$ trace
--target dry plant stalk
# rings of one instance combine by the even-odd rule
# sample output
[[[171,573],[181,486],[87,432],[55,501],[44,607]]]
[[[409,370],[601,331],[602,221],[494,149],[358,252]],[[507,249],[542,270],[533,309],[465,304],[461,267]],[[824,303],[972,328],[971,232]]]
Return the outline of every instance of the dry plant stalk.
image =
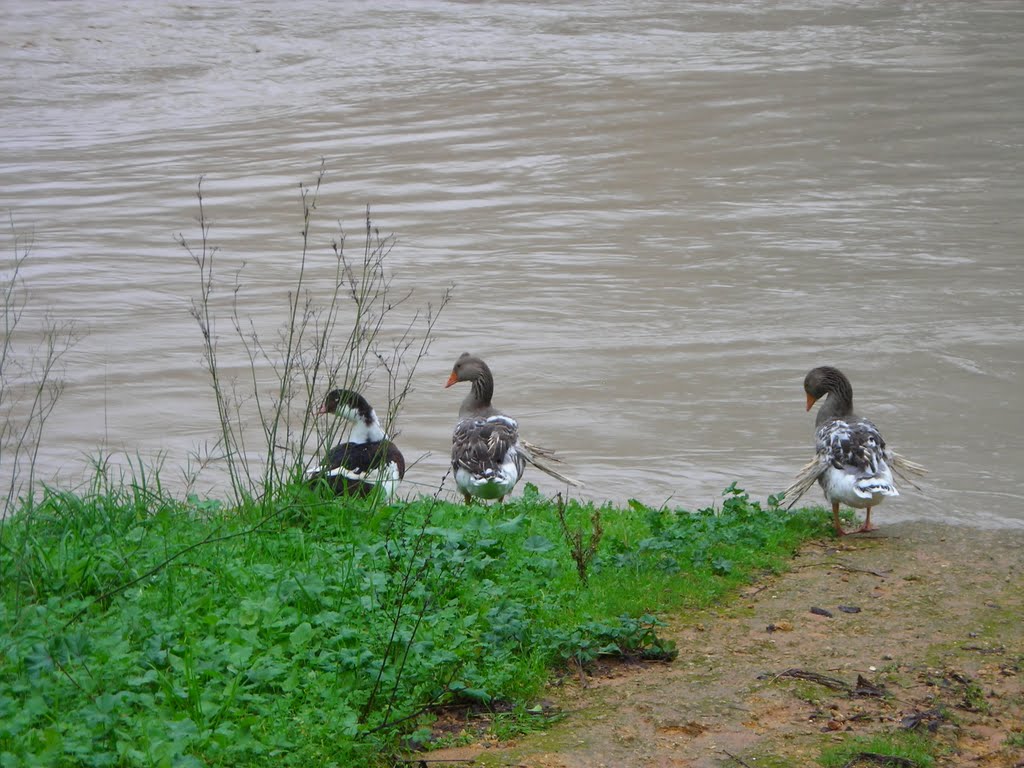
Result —
[[[327,391],[337,386],[362,391],[375,373],[383,371],[387,378],[388,404],[381,423],[393,435],[395,419],[410,391],[416,369],[429,350],[435,324],[451,296],[451,287],[444,291],[438,304],[412,309],[411,316],[399,319],[399,311],[409,310],[412,289],[399,294],[385,265],[396,240],[390,236],[382,237],[366,211],[364,247],[359,258],[349,257],[343,229],[332,242],[329,290],[318,295],[316,287],[324,285],[323,262],[312,255],[312,227],[325,171],[323,163],[313,185],[300,185],[303,221],[301,249],[296,259],[294,282],[289,290],[284,319],[275,336],[268,338],[257,329],[253,316],[266,314],[266,308],[244,308],[243,264],[233,275],[230,322],[248,367],[244,383],[234,379],[227,381],[219,358],[220,344],[228,343],[217,335],[212,305],[216,290],[214,258],[219,250],[210,243],[210,224],[204,205],[201,178],[198,186],[200,241],[194,246],[181,235],[177,238],[200,272],[200,290],[190,310],[202,333],[204,366],[208,371],[215,396],[220,430],[216,449],[227,466],[236,502],[273,498],[275,490],[301,477],[306,469],[305,453],[312,440],[317,451],[335,441],[338,424],[333,419],[323,434],[320,423],[311,414]],[[260,434],[255,442],[242,411],[248,403],[256,410]],[[210,464],[210,449],[204,458],[197,457],[191,466],[198,471]],[[267,376],[273,380],[273,394],[265,395]]]
[[[57,322],[45,309],[37,322],[29,322],[32,315],[26,316],[30,295],[21,272],[31,250],[31,242],[18,235],[12,218],[10,225],[14,255],[0,276],[0,321],[3,327],[3,337],[0,343],[0,483],[8,483],[0,499],[0,530],[10,514],[20,508],[31,508],[37,481],[37,461],[45,426],[63,391],[63,357],[81,338],[72,322]]]
[[[585,587],[588,583],[588,574],[589,566],[597,552],[603,533],[599,511],[595,510],[591,517],[591,531],[586,544],[584,544],[584,533],[582,528],[573,531],[569,529],[565,514],[565,504],[560,492],[557,496],[557,513],[563,533],[570,550],[570,554],[576,565],[579,578]]]

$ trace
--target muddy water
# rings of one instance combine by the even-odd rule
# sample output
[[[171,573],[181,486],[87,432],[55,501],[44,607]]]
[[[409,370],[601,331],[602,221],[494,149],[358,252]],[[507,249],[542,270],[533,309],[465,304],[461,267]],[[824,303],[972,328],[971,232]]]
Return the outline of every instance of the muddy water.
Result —
[[[389,259],[397,288],[415,288],[415,302],[436,302],[448,284],[456,287],[397,426],[406,455],[424,458],[411,470],[409,490],[432,490],[444,474],[450,430],[462,392],[442,388],[455,356],[468,349],[490,360],[497,376],[496,402],[518,418],[529,440],[559,448],[592,498],[703,506],[735,479],[758,497],[781,489],[809,455],[813,420],[803,409],[802,376],[814,364],[833,363],[852,375],[859,411],[874,418],[894,447],[932,469],[923,493],[908,491],[883,509],[880,519],[950,519],[976,525],[1024,527],[1022,430],[1024,157],[1024,8],[1013,2],[600,2],[585,4],[415,2],[138,4],[7,0],[0,8],[0,207],[35,244],[24,269],[34,300],[88,333],[68,359],[65,388],[40,459],[45,474],[73,482],[100,447],[163,460],[165,481],[174,485],[190,454],[217,438],[213,407],[189,301],[197,292],[197,271],[173,237],[197,238],[195,186],[200,175],[227,288],[241,262],[244,311],[265,328],[281,322],[302,240],[298,182],[311,182],[323,158],[326,170],[313,230],[310,286],[322,294],[332,284],[330,242],[339,219],[357,242],[367,203],[380,229],[399,236]],[[230,366],[241,360],[224,317],[221,350]],[[365,391],[380,407],[388,392],[379,377]],[[218,493],[216,467],[198,485]],[[558,487],[534,474],[543,491]]]

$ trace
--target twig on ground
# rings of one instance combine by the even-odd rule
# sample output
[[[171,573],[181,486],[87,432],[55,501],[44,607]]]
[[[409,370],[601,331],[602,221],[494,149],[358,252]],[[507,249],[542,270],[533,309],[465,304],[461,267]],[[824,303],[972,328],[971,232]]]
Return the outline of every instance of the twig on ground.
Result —
[[[788,678],[804,680],[822,685],[831,689],[849,692],[853,690],[849,684],[842,680],[817,673],[795,668],[790,668],[774,675],[761,675],[759,679],[771,678],[772,682],[782,678]]]
[[[940,707],[936,707],[928,710],[914,712],[909,715],[903,717],[900,723],[900,728],[906,730],[914,730],[920,727],[923,723],[929,731],[934,732],[938,728],[940,721],[945,718],[944,710]]]
[[[863,569],[841,563],[836,563],[835,567],[851,572],[862,573],[875,576],[882,579],[887,579],[890,572],[881,572],[869,569]]]
[[[836,568],[850,572],[863,573],[875,576],[882,579],[888,578],[888,572],[881,572],[869,569],[863,569],[848,565],[844,563],[836,562],[818,562],[814,563],[805,563],[794,566],[799,569],[811,567],[821,567]]]
[[[856,683],[853,689],[853,695],[863,697],[872,697],[881,698],[886,696],[888,692],[884,685],[874,683],[866,678],[862,675],[858,674]]]
[[[749,764],[737,756],[723,749],[721,753],[725,755],[729,758],[745,768],[753,768]]]
[[[578,659],[572,657],[571,661],[576,667],[581,685],[584,689],[589,688],[589,684],[586,675],[582,662]]]
[[[961,646],[961,649],[967,651],[974,651],[983,654],[1001,654],[1005,652],[1005,646],[1001,645],[993,647],[986,647],[974,644],[966,644]]]

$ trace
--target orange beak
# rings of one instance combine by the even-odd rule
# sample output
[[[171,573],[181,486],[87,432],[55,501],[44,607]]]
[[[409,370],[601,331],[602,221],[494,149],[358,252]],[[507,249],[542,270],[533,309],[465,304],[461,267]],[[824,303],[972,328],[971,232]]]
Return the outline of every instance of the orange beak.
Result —
[[[816,401],[818,399],[812,395],[808,393],[806,396],[806,410],[809,411]]]
[[[445,389],[455,384],[458,380],[456,372],[453,370],[450,376],[445,385]]]

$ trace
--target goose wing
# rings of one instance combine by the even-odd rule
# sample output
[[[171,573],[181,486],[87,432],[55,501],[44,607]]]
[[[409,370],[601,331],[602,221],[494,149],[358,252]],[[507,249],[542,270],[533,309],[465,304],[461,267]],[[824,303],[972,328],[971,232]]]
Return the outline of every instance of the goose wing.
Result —
[[[328,455],[325,465],[326,470],[341,470],[351,476],[363,475],[374,470],[380,469],[390,464],[396,465],[399,479],[404,478],[405,466],[404,456],[390,440],[366,443],[343,443],[333,448]]]
[[[831,468],[862,478],[870,478],[885,473],[887,451],[884,440],[874,424],[865,419],[850,420],[832,419],[821,425],[816,432],[816,454],[800,471],[794,481],[784,492],[784,498],[788,501],[786,508],[790,508]]]
[[[886,448],[884,440],[875,425],[866,419],[850,420],[834,419],[822,425],[816,432],[816,452],[833,467],[864,477],[875,477],[886,469]]]
[[[454,429],[451,454],[453,470],[457,471],[461,468],[477,476],[485,476],[494,472],[507,461],[512,460],[518,468],[518,474],[522,473],[525,460],[519,448],[518,424],[514,419],[500,414],[486,418],[474,417],[461,420]]]

